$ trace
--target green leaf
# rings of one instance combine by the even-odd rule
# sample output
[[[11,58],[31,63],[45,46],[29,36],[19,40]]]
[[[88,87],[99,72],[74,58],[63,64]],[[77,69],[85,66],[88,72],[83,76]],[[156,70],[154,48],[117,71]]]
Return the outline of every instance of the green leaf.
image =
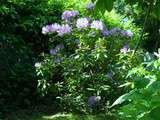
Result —
[[[121,104],[128,99],[129,95],[129,93],[127,93],[123,95],[118,98],[111,106],[112,107],[116,106],[117,105]]]
[[[97,0],[92,0],[92,2],[95,2]]]
[[[95,91],[95,89],[91,88],[87,88],[88,91]]]
[[[101,10],[104,14],[105,10],[111,11],[113,9],[113,5],[115,0],[98,0],[96,4],[96,8],[100,10]]]
[[[159,106],[155,108],[150,112],[151,119],[152,118],[155,120],[160,120],[160,114],[159,116],[160,112],[160,106]]]

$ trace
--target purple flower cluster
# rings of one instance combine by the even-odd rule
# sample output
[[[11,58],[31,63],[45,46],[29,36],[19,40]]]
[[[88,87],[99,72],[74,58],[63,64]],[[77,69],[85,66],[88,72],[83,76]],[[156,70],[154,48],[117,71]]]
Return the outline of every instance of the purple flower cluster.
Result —
[[[60,50],[64,49],[64,45],[62,44],[58,44],[55,48],[50,50],[50,54],[52,55],[56,55]]]
[[[59,24],[55,23],[53,24],[44,26],[42,29],[42,33],[45,34],[52,32],[56,32],[61,26]]]
[[[72,29],[68,24],[64,24],[57,30],[59,31],[57,31],[59,36],[62,36],[66,34],[70,34]]]
[[[101,30],[104,37],[112,35],[116,35],[121,34],[122,36],[131,37],[134,35],[132,31],[128,30],[122,30],[119,28],[114,28],[110,30],[107,30],[105,24],[100,20],[94,20],[90,23],[91,20],[88,18],[81,18],[77,19],[76,23],[76,27],[80,29],[83,28],[88,28],[86,27],[91,26],[89,27],[97,30]],[[55,32],[57,32],[59,36],[64,36],[66,34],[70,34],[72,30],[72,27],[68,24],[66,24],[60,25],[56,23],[53,24],[44,26],[42,29],[42,33],[45,34]],[[67,10],[63,12],[62,16],[62,20],[70,20],[70,19],[75,17],[79,15],[79,12],[77,10],[73,10],[71,11]],[[88,8],[92,8],[96,5],[92,2],[88,4]]]
[[[112,35],[110,36],[115,35],[120,35],[128,37],[132,37],[133,36],[133,32],[129,31],[131,30],[125,30],[127,31],[123,30],[122,30],[119,28],[114,28],[110,30],[106,30],[102,31],[102,35],[105,37],[108,36]]]
[[[92,2],[91,2],[87,4],[87,9],[89,10],[93,10],[95,8],[95,4]]]
[[[45,34],[55,32],[57,32],[59,36],[63,36],[65,34],[70,34],[72,29],[68,24],[58,25],[60,24],[55,23],[54,24],[45,26],[42,28],[42,33]]]
[[[76,23],[76,27],[79,28],[85,28],[91,26],[89,27],[97,30],[102,30],[106,29],[105,24],[100,20],[93,20],[90,24],[90,21],[93,19],[89,18],[79,18]]]
[[[97,30],[104,30],[105,28],[105,27],[104,23],[100,20],[94,20],[91,24],[91,28],[93,28]]]
[[[121,53],[125,54],[130,51],[129,45],[128,44],[126,45],[121,49],[120,50]]]
[[[55,49],[51,49],[50,52],[51,55],[56,55],[57,54],[57,50]]]
[[[105,36],[109,36],[110,35],[110,31],[108,30],[104,30],[103,32],[102,30],[102,35]]]
[[[114,28],[110,30],[110,35],[112,35],[117,34],[121,32],[121,29],[119,28]]]
[[[128,37],[132,37],[134,35],[132,31],[128,30],[124,31],[122,31],[122,35]]]
[[[62,16],[62,20],[69,20],[79,15],[79,12],[76,10],[71,11],[67,10],[63,12]]]
[[[42,33],[45,34],[53,32],[57,32],[59,36],[62,36],[66,34],[70,34],[72,30],[71,26],[70,26],[67,24],[60,25],[56,23],[53,24],[44,26],[43,28],[42,26]],[[75,10],[71,11],[67,11],[69,10],[65,11],[64,11],[62,15],[62,20],[70,20],[70,19],[75,17],[79,15],[79,12]]]
[[[64,45],[62,44],[58,44],[56,47],[50,50],[50,54],[53,55],[57,55],[60,50],[64,49]],[[63,59],[59,57],[58,57],[54,59],[55,63],[60,63]]]
[[[79,28],[85,28],[89,26],[89,20],[86,18],[79,18],[76,23],[76,27]]]
[[[102,35],[104,36],[115,35],[119,33],[120,33],[121,29],[119,28],[114,28],[110,30],[106,30],[102,31]]]
[[[101,97],[99,96],[90,96],[88,99],[88,103],[89,107],[93,107],[99,105],[100,103]]]

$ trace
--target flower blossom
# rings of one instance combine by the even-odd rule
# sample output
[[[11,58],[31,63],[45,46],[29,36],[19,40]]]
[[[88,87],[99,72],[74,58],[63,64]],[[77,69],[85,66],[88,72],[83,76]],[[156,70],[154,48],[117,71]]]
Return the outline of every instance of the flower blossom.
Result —
[[[105,26],[103,22],[99,20],[94,20],[91,24],[91,28],[93,28],[97,30],[104,30],[105,28]]]
[[[100,103],[101,97],[99,96],[90,96],[88,99],[88,103],[89,107],[93,107],[99,105]]]
[[[59,36],[62,36],[66,34],[70,34],[72,29],[68,24],[64,24],[59,28],[58,32],[57,30]]]
[[[87,9],[91,10],[95,8],[95,4],[92,2],[91,2],[87,4]]]
[[[128,37],[132,37],[134,35],[132,31],[128,30],[124,31],[122,31],[122,35]]]
[[[119,28],[114,28],[110,30],[105,29],[107,30],[102,31],[102,35],[105,37],[106,36],[112,35],[116,35],[116,34],[120,33],[121,29]]]
[[[70,20],[70,19],[75,17],[79,15],[79,12],[76,10],[71,11],[67,10],[63,12],[62,16],[62,20]]]
[[[130,51],[129,45],[128,44],[126,45],[121,49],[120,48],[120,52],[125,54]]]
[[[87,18],[79,18],[76,23],[76,27],[79,28],[85,28],[89,26],[89,22]]]
[[[118,34],[121,30],[120,28],[114,28],[109,31],[110,35],[114,35]]]
[[[52,32],[56,32],[60,27],[60,25],[56,23],[53,24],[44,26],[43,28],[42,26],[42,33],[45,34]]]
[[[57,50],[55,49],[51,49],[50,52],[51,55],[56,55],[57,54]]]
[[[108,30],[104,30],[103,32],[102,30],[102,35],[105,36],[109,36],[110,35],[110,31]]]

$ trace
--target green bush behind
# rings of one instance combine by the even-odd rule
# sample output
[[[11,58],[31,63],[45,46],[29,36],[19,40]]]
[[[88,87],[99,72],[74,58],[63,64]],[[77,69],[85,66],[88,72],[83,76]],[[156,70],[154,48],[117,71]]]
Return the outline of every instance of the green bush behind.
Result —
[[[34,63],[39,59],[38,54],[42,52],[48,52],[48,38],[43,36],[41,33],[41,28],[44,24],[48,24],[55,21],[59,21],[61,13],[63,9],[63,3],[55,0],[51,5],[48,0],[1,0],[0,3],[0,61],[0,99],[0,106],[1,110],[8,111],[13,105],[17,105],[25,107],[31,105],[32,101],[36,101],[38,95],[37,92],[37,81],[36,79]]]

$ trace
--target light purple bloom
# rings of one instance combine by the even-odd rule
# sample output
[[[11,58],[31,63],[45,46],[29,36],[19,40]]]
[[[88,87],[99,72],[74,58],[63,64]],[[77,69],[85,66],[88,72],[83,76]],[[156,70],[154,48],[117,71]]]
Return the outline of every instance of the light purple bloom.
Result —
[[[72,29],[68,24],[64,24],[59,28],[58,32],[57,30],[59,36],[63,36],[65,34],[70,34]]]
[[[53,24],[44,26],[42,29],[42,33],[45,34],[49,33],[50,32],[56,32],[60,27],[60,25],[56,23]]]
[[[95,8],[95,4],[92,2],[91,2],[87,4],[87,9],[89,9],[90,10]]]
[[[56,55],[57,54],[57,50],[55,49],[51,49],[50,52],[51,55]]]
[[[128,37],[132,37],[134,35],[132,31],[128,30],[124,31],[122,31],[122,35]]]
[[[90,96],[88,99],[88,103],[89,107],[93,107],[99,105],[100,103],[101,97],[99,96]]]
[[[88,17],[87,18],[87,19],[90,23],[92,20],[92,18]]]
[[[51,26],[49,25],[42,27],[42,33],[45,34],[49,33],[51,29]]]
[[[89,22],[87,18],[79,18],[76,23],[76,27],[79,28],[85,28],[89,26]]]
[[[102,35],[105,36],[109,36],[110,35],[110,31],[106,30],[104,30],[103,32],[102,30]]]
[[[120,52],[125,54],[130,51],[129,45],[128,44],[126,45],[121,49],[120,48]]]
[[[104,36],[115,35],[119,33],[120,33],[121,29],[119,28],[114,28],[110,30],[107,30],[107,29],[102,32],[103,37]]]
[[[76,10],[71,11],[67,10],[63,12],[62,16],[62,20],[70,20],[70,19],[75,17],[79,15],[79,12]]]
[[[119,28],[114,28],[110,30],[109,33],[110,35],[114,35],[120,33],[121,29]]]
[[[93,28],[97,30],[104,30],[105,28],[105,26],[103,22],[99,20],[94,20],[91,24],[91,28]]]
[[[55,32],[59,30],[61,26],[59,24],[55,23],[51,25],[51,32]]]

